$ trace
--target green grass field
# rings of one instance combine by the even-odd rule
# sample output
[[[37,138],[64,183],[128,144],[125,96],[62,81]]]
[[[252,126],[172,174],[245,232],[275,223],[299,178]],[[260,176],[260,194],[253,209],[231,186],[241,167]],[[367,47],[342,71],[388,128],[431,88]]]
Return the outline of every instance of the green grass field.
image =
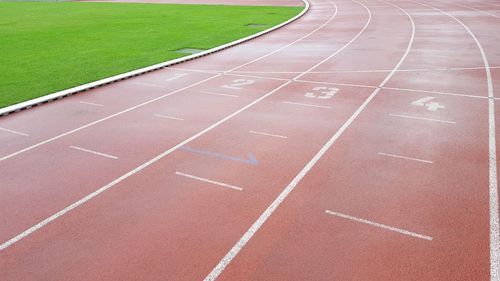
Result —
[[[183,56],[173,51],[183,48],[207,49],[250,35],[287,20],[300,12],[302,7],[263,7],[204,5],[172,5],[63,2],[59,3],[21,2],[0,2],[0,108],[58,91],[121,73]],[[266,24],[258,28],[245,26],[249,24]]]

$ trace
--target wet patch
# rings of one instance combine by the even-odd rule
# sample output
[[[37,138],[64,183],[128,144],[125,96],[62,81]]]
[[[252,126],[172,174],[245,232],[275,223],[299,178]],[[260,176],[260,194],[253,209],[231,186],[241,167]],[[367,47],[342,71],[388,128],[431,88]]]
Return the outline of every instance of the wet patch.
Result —
[[[204,49],[187,48],[184,48],[180,49],[174,51],[178,53],[189,54],[194,54],[199,53],[205,51]]]

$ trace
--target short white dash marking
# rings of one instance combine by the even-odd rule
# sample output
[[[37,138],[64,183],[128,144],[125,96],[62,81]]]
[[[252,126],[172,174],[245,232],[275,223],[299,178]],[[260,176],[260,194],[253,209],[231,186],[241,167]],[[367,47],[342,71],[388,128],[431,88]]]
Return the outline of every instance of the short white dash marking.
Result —
[[[89,105],[101,107],[105,106],[104,105],[90,102],[81,101],[78,103]]]
[[[160,114],[156,114],[153,116],[166,119],[170,119],[175,120],[182,121],[185,119],[171,116],[168,116]]]
[[[28,134],[17,131],[11,130],[6,128],[0,127],[0,131],[3,131],[18,135],[25,136],[29,136]]]
[[[175,172],[176,175],[182,176],[193,179],[208,183],[209,183],[236,190],[240,191],[244,190],[242,188],[235,186],[219,182],[204,178],[198,177],[193,175],[187,174],[180,172]]]
[[[329,109],[331,108],[330,106],[316,105],[313,104],[299,103],[285,101],[282,103],[289,104],[303,106],[309,107],[313,107]]]
[[[365,219],[359,218],[344,214],[328,210],[325,210],[325,213],[335,216],[350,220],[356,221],[362,223],[363,223],[391,231],[396,232],[413,237],[431,241],[433,238],[429,236],[420,234],[406,230],[386,225],[367,220]]]
[[[391,157],[403,159],[408,160],[416,161],[426,163],[432,164],[434,162],[432,161],[426,160],[415,158],[403,156],[392,154],[385,153],[381,152],[378,152],[379,155]]]
[[[164,87],[156,84],[144,82],[134,81],[131,83],[138,85],[151,87],[162,88],[166,88]]]
[[[395,114],[389,114],[390,116],[397,117],[412,119],[422,120],[429,121],[445,123],[454,124],[457,122],[452,121],[444,120],[429,118],[414,116],[405,115]]]
[[[273,134],[257,131],[249,131],[250,133],[255,134],[267,136],[273,137],[286,139],[288,137],[286,136],[285,136]]]
[[[75,146],[69,146],[70,148],[81,151],[93,154],[104,157],[112,159],[118,159],[118,157],[111,155],[106,154],[99,152],[87,149]]]
[[[206,91],[201,91],[201,93],[206,94],[212,95],[223,96],[230,97],[234,97],[236,98],[240,96],[236,95],[228,94],[218,93]]]

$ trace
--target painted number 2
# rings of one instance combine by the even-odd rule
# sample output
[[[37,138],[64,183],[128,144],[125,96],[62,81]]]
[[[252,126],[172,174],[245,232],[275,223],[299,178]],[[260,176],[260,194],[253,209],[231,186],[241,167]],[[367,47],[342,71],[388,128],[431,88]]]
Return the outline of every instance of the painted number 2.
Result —
[[[322,87],[316,87],[312,89],[312,92],[309,92],[305,94],[305,97],[311,98],[324,99],[328,99],[332,98],[340,91],[338,88]]]
[[[254,81],[256,80],[242,79],[234,79],[231,84],[221,86],[221,87],[229,89],[234,89],[238,90],[242,89],[243,86],[250,85],[256,82]]]

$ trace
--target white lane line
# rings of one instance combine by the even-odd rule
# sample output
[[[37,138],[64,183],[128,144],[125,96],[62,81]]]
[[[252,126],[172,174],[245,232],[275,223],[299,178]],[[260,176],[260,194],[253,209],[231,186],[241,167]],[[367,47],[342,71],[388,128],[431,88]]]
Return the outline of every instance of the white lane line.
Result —
[[[89,105],[100,107],[101,107],[105,106],[103,104],[99,104],[90,102],[81,101],[78,103]]]
[[[433,6],[414,1],[415,2],[438,11],[452,18],[462,26],[469,34],[475,42],[480,52],[485,68],[485,72],[487,80],[488,90],[488,110],[489,142],[489,202],[490,224],[490,281],[500,281],[500,229],[499,214],[498,191],[497,173],[496,146],[495,105],[493,83],[489,62],[485,52],[480,42],[471,30],[461,21],[451,14]]]
[[[201,93],[211,95],[222,96],[231,97],[235,97],[235,98],[239,97],[238,95],[226,94],[213,92],[207,91],[200,91]]]
[[[363,27],[359,32],[359,33],[343,46],[327,57],[311,67],[304,72],[294,77],[293,80],[299,79],[301,77],[307,74],[311,71],[319,66],[329,60],[333,57],[335,56],[346,48],[353,42],[364,32],[371,22],[372,16],[371,11],[362,3],[355,0],[352,1],[355,2],[362,6],[367,12],[368,10],[368,19],[364,26]]]
[[[309,107],[313,107],[329,109],[331,108],[330,106],[316,105],[312,104],[300,103],[285,101],[283,102],[282,103],[294,105]]]
[[[405,11],[398,7],[402,11],[407,15],[411,23],[412,27],[411,37],[405,52],[392,71],[372,93],[349,118],[342,126],[306,165],[280,194],[275,199],[235,244],[226,254],[205,278],[204,281],[212,281],[216,279],[238,254],[248,242],[281,204],[295,188],[303,178],[323,156],[328,150],[347,129],[368,105],[380,91],[380,87],[384,86],[399,68],[408,55],[413,43],[415,35],[415,24],[411,16]]]
[[[325,210],[325,213],[331,215],[358,222],[366,224],[387,230],[395,232],[416,238],[432,241],[433,237],[416,233],[414,232],[398,228],[375,222],[360,218],[329,210]]]
[[[136,81],[131,81],[132,85],[133,84],[144,86],[159,88],[166,88],[163,86],[151,83]]]
[[[30,136],[28,134],[13,130],[8,129],[6,128],[0,127],[0,131],[3,131],[18,135],[24,136],[28,137],[26,136]]]
[[[186,177],[192,179],[197,180],[208,183],[224,187],[240,191],[244,190],[243,189],[239,187],[231,185],[216,181],[188,174],[176,171],[175,174],[177,175]]]
[[[434,161],[425,160],[411,157],[403,156],[392,154],[385,153],[381,152],[378,152],[379,155],[391,157],[398,158],[402,159],[415,161],[420,162],[432,164],[433,162]]]
[[[456,67],[452,68],[431,68],[409,69],[401,69],[396,72],[419,72],[442,71],[449,71],[472,70],[483,70],[485,67]],[[345,70],[323,71],[310,71],[309,74],[326,74],[347,73],[386,73],[391,72],[391,70],[381,69],[366,69],[364,70]],[[234,73],[243,74],[241,75],[248,74],[299,74],[303,72],[297,71],[234,71]],[[500,66],[493,66],[489,68],[491,69],[500,68]]]
[[[156,114],[153,116],[166,119],[170,119],[175,120],[182,121],[185,119],[181,118],[170,116],[160,114]]]
[[[66,132],[46,140],[25,148],[16,152],[10,154],[2,157],[0,157],[0,162],[16,156],[30,150],[58,139],[74,133],[97,124],[125,113],[136,109],[164,98],[168,96],[176,94],[182,91],[203,83],[213,79],[221,75],[216,75],[200,81],[189,85],[180,89],[170,92],[166,94],[137,105],[133,106],[129,108],[108,116],[85,125]]]
[[[230,72],[261,60],[285,49],[310,36],[320,30],[325,26],[329,24],[336,16],[338,11],[338,7],[333,2],[329,1],[328,2],[334,6],[335,10],[334,14],[325,22],[321,25],[312,31],[292,42],[273,51],[267,54],[262,56],[243,64],[226,71],[225,72],[225,73]]]
[[[68,206],[19,234],[0,245],[0,250],[4,250],[8,247],[42,228],[46,225],[83,204],[107,190],[137,173],[175,151],[181,147],[198,138],[222,124],[266,98],[283,88],[292,82],[287,82],[283,84],[243,107],[223,118],[217,122],[194,135],[188,138],[167,150],[116,179]]]
[[[250,133],[255,134],[267,136],[278,138],[282,138],[285,139],[288,137],[286,136],[279,135],[267,133],[266,132],[254,131],[250,130],[252,131],[249,131]]]
[[[87,149],[81,147],[75,146],[69,146],[70,148],[81,151],[89,153],[100,156],[112,159],[118,159],[118,157],[111,155],[99,152],[93,150]]]
[[[455,124],[457,123],[454,121],[452,121],[437,119],[423,117],[406,115],[396,114],[389,114],[389,116],[396,117],[411,119],[421,120],[428,121],[444,123]]]

